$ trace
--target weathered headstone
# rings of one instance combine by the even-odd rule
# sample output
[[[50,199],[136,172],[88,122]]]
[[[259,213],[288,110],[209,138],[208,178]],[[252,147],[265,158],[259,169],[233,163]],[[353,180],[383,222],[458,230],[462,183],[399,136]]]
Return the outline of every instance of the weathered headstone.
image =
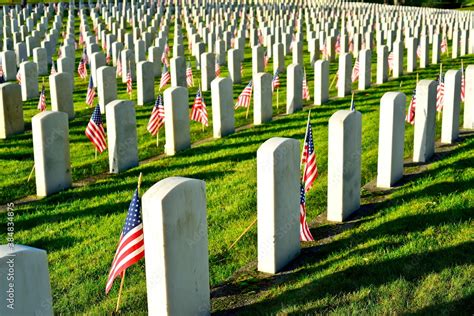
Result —
[[[16,76],[16,56],[14,51],[9,50],[7,51],[0,52],[1,64],[3,69],[4,75],[4,79],[7,81],[14,80]]]
[[[92,54],[91,59],[91,64],[90,69],[93,80],[94,87],[97,87],[98,82],[97,77],[97,69],[103,66],[106,66],[106,62],[105,55],[101,52],[97,52]]]
[[[166,137],[165,152],[168,155],[173,155],[177,152],[186,149],[190,148],[190,126],[189,117],[188,94],[188,90],[183,87],[172,87],[164,91],[165,122],[165,133]]]
[[[0,245],[0,274],[4,279],[0,284],[0,291],[5,298],[0,306],[0,315],[53,315],[52,300],[50,281],[48,269],[48,260],[46,251],[39,249],[17,244],[11,248],[7,245]]]
[[[272,109],[273,111],[272,102],[272,75],[267,73],[261,72],[253,75],[254,89],[254,125],[258,125],[272,120]]]
[[[287,95],[286,93],[287,98],[286,113],[290,114],[302,109],[302,87],[303,71],[301,65],[290,64],[287,69]]]
[[[446,72],[445,79],[445,89],[443,103],[441,137],[441,142],[450,144],[459,137],[460,102],[461,84],[461,70],[450,70]]]
[[[148,308],[148,312],[152,315],[210,315],[209,257],[208,244],[205,182],[200,180],[177,177],[171,177],[160,181],[150,188],[142,197],[143,205],[143,219],[145,251],[147,255],[146,273]],[[181,87],[169,88],[177,91],[186,89]]]
[[[21,87],[17,83],[13,83],[8,83],[0,84],[0,139],[5,139],[12,135],[23,132],[24,128],[23,107],[22,102]]]
[[[217,78],[211,82],[211,87],[213,130],[213,134],[214,138],[220,138],[230,134],[234,133],[235,129],[234,108],[233,102],[232,83],[231,79],[227,77],[228,78]]]
[[[33,61],[36,63],[37,67],[38,75],[44,75],[48,74],[48,61],[47,59],[46,48],[37,47],[33,49]]]
[[[35,115],[32,119],[32,124],[33,144],[36,186],[36,191],[38,196],[48,196],[57,192],[61,191],[70,187],[72,183],[70,159],[68,114],[61,112],[45,111]]]
[[[333,114],[329,120],[328,159],[328,183],[327,216],[328,220],[340,222],[344,220],[360,207],[361,162],[361,113],[357,111],[341,110]]]
[[[106,107],[108,103],[117,99],[117,86],[116,71],[114,67],[108,66],[102,66],[97,69],[97,76],[98,82],[97,87],[98,97],[101,113],[105,113]]]
[[[378,84],[382,84],[388,80],[388,53],[387,46],[383,45],[385,46],[379,46],[377,52],[377,74],[376,83]]]
[[[300,145],[298,141],[293,139],[275,137],[268,140],[260,146],[257,152],[257,183],[258,259],[258,270],[267,273],[277,273],[285,266],[300,253],[299,224],[300,176],[299,164],[300,160]]]
[[[138,149],[137,142],[136,117],[133,101],[115,100],[107,104],[106,109],[107,133],[107,137],[109,149],[109,173],[118,173],[129,169],[138,165]]]
[[[57,73],[49,76],[49,80],[51,100],[51,106],[53,111],[60,111],[68,114],[68,119],[73,119],[75,116],[73,98],[73,92],[71,88],[72,84],[73,76],[69,73],[64,72],[62,73]]]
[[[384,94],[380,102],[379,140],[378,155],[377,182],[377,187],[389,188],[403,177],[404,156],[405,114],[406,96],[400,92],[389,92]]]
[[[283,50],[283,44],[281,43],[275,43],[273,46],[273,58],[272,56],[273,62],[273,72],[277,71],[282,73],[285,69],[285,60]]]
[[[434,153],[435,142],[436,120],[436,106],[437,84],[435,81],[427,80],[422,80],[417,84],[416,91],[415,129],[414,131],[413,158],[413,162],[427,162]]]

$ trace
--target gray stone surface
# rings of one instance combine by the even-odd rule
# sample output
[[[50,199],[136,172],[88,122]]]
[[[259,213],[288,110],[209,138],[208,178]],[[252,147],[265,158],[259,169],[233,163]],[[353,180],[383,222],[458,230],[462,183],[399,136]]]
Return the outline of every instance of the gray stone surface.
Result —
[[[48,196],[57,192],[61,191],[70,187],[72,183],[70,159],[68,115],[63,112],[45,111],[35,115],[32,119],[32,128],[34,157],[36,188],[37,196]]]
[[[299,206],[300,192],[300,143],[294,139],[275,137],[268,140],[260,146],[257,152],[257,223],[258,267],[258,271],[269,273],[277,273],[299,254],[300,250]]]
[[[371,86],[371,56],[372,58],[371,50],[366,49],[359,51],[359,72],[358,89],[361,90],[365,90]]]
[[[190,148],[190,130],[188,96],[188,89],[181,87],[172,87],[164,91],[165,122],[165,138],[166,136],[165,153],[168,155],[174,155],[176,152]]]
[[[37,67],[38,75],[44,75],[48,74],[48,66],[47,53],[45,48],[37,47],[33,49],[33,60],[36,64]]]
[[[328,151],[328,182],[327,219],[330,221],[342,222],[355,211],[360,207],[361,166],[361,113],[357,111],[343,110],[339,110],[331,116],[329,120]]]
[[[20,63],[21,84],[22,100],[25,101],[38,97],[39,93],[38,88],[38,75],[36,63],[28,61]]]
[[[0,84],[0,139],[5,139],[12,135],[23,132],[24,130],[23,105],[22,103],[21,88],[17,83],[13,83],[8,83]]]
[[[186,62],[185,57],[181,56],[177,56],[179,57],[175,57],[171,58],[170,62],[171,80],[171,86],[179,86],[187,88],[186,75]]]
[[[272,75],[262,72],[253,76],[254,90],[254,125],[259,125],[266,122],[270,122],[272,119],[272,114],[273,110],[272,103]]]
[[[98,81],[97,85],[98,99],[102,115],[104,112],[105,114],[106,107],[108,103],[117,99],[117,86],[116,71],[115,67],[107,66],[102,66],[97,69],[97,77]]]
[[[317,60],[314,65],[314,105],[321,105],[327,102],[329,98],[329,61],[323,60]]]
[[[6,81],[15,80],[17,70],[16,67],[16,56],[14,51],[2,51],[4,52],[0,52],[0,54],[1,62],[4,73],[4,77]]]
[[[209,265],[205,182],[200,180],[177,177],[171,177],[160,181],[150,188],[142,197],[143,209],[144,238],[146,258],[146,272],[148,311],[149,315],[209,315],[211,307],[210,302]],[[187,89],[178,87],[169,89],[182,90]]]
[[[214,80],[215,76],[215,57],[213,53],[210,53],[206,52],[201,55],[201,82],[202,86],[201,87],[202,91],[209,91],[211,85],[211,81]]]
[[[435,81],[427,80],[422,80],[417,84],[416,91],[416,98],[415,123],[414,139],[413,150],[414,150],[413,157],[413,162],[427,162],[434,153],[435,143],[436,119],[436,96],[437,84]]]
[[[302,85],[303,71],[301,65],[290,64],[287,69],[287,95],[286,93],[287,98],[286,113],[290,114],[302,109]]]
[[[352,57],[350,53],[345,53],[340,55],[339,60],[337,87],[338,92],[337,95],[339,97],[343,97],[351,93],[352,87],[352,82],[351,78],[352,70]]]
[[[119,173],[134,167],[138,166],[138,154],[136,122],[136,116],[133,101],[115,100],[107,104],[106,109],[107,136],[109,159],[109,173]]]
[[[230,49],[228,52],[228,59],[229,75],[234,84],[237,83],[241,83],[241,62],[242,62],[239,50],[235,49]]]
[[[106,66],[106,62],[105,55],[101,52],[96,52],[95,54],[94,52],[90,58],[90,70],[93,80],[94,87],[97,87],[98,80],[97,79],[97,69],[103,66]]]
[[[66,72],[60,73],[59,72],[50,76],[49,75],[49,80],[51,100],[51,106],[53,111],[60,111],[68,114],[68,119],[73,119],[75,116],[73,100],[73,92],[71,88],[73,78],[71,74]]]
[[[12,250],[8,245],[0,245],[0,274],[3,280],[0,283],[0,297],[2,301],[0,305],[0,315],[53,315],[52,298],[48,266],[48,260],[46,251],[18,244],[15,244]]]
[[[384,94],[380,102],[379,140],[378,153],[377,186],[384,188],[390,188],[403,177],[404,159],[405,113],[406,101],[406,96],[400,92],[389,92]]]
[[[460,96],[461,88],[461,70],[447,70],[445,77],[445,87],[443,103],[441,134],[441,142],[444,143],[450,144],[458,138],[459,134],[459,122],[461,106],[460,105],[461,100]]]
[[[227,77],[223,78],[221,77],[212,81],[211,86],[212,108],[213,132],[214,138],[220,138],[235,132],[235,126],[233,96],[233,88],[231,79]]]
[[[463,127],[467,129],[474,129],[474,65],[470,65],[466,68],[465,75],[465,95],[464,108]]]
[[[148,102],[152,102],[155,100],[154,85],[154,81],[153,64],[148,61],[142,61],[137,64],[137,104],[141,106]]]

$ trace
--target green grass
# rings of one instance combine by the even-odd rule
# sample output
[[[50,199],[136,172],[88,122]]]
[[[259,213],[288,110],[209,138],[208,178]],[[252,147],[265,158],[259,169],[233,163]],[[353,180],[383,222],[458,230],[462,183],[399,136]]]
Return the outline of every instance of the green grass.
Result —
[[[376,204],[374,195],[364,191],[364,209],[372,204],[372,212],[360,220],[360,225],[339,235],[323,245],[308,244],[282,284],[278,276],[270,279],[258,274],[251,268],[256,258],[256,231],[255,227],[229,252],[228,247],[252,221],[256,214],[256,150],[268,138],[279,136],[303,140],[308,108],[300,112],[279,118],[270,123],[242,130],[224,139],[208,141],[176,155],[153,161],[118,175],[110,175],[88,186],[74,188],[35,202],[16,206],[16,243],[47,249],[55,312],[65,314],[78,313],[101,314],[110,313],[114,308],[118,290],[118,282],[107,297],[104,293],[105,283],[129,203],[140,171],[144,174],[143,192],[159,180],[172,176],[181,176],[201,179],[206,182],[209,240],[211,287],[225,285],[236,271],[249,265],[248,272],[232,282],[242,294],[234,298],[213,295],[213,310],[218,311],[248,303],[243,311],[349,313],[356,311],[376,314],[394,311],[401,313],[436,311],[437,305],[447,311],[468,301],[474,290],[469,282],[473,276],[472,259],[468,252],[472,245],[473,230],[471,221],[474,197],[472,160],[473,138],[468,136],[451,155],[443,158],[422,174],[406,183],[384,202]],[[35,193],[34,181],[25,183],[33,162],[30,118],[37,113],[35,99],[24,104],[28,132],[0,142],[0,182],[2,203]],[[388,91],[404,91],[409,98],[415,85],[415,74],[409,74],[400,79],[356,93],[356,107],[362,114],[362,183],[366,184],[376,177],[379,110],[380,97]],[[320,174],[315,187],[308,195],[308,216],[315,236],[319,241],[334,225],[314,223],[316,216],[326,210],[327,184],[327,126],[329,118],[335,111],[349,108],[350,101],[348,97],[332,100],[323,106],[313,107],[311,114]],[[83,133],[92,112],[84,104],[87,81],[76,80],[75,99],[76,119],[70,122],[71,159],[75,181],[108,171],[108,160],[105,153],[95,160],[93,147]],[[128,270],[121,311],[130,314],[146,314],[146,294],[144,260]],[[140,159],[153,157],[164,151],[145,130],[152,104],[136,108]],[[244,59],[245,73],[241,84],[234,85],[234,100],[251,78],[251,51],[247,46]],[[191,123],[192,142],[212,136],[212,120],[203,133],[199,124]],[[405,156],[410,158],[412,151],[413,127],[406,124]],[[439,68],[433,66],[419,71],[421,79],[435,79]],[[244,110],[237,110],[236,126],[252,123],[252,110],[247,120]],[[305,52],[305,61],[310,90],[313,96],[313,70],[309,66],[309,56]],[[460,61],[443,57],[444,69],[460,68]],[[284,112],[285,90],[280,90],[280,109],[274,109],[275,114]],[[125,85],[119,82],[119,98],[127,99]],[[204,96],[211,119],[210,94],[205,91]],[[474,56],[465,56],[465,64],[474,63]],[[189,91],[191,105],[196,92],[195,88]],[[331,73],[335,74],[337,63],[331,63]],[[373,56],[373,77],[375,82],[375,56]],[[227,76],[227,69],[222,66],[222,76]],[[282,87],[286,86],[286,77],[282,75]],[[6,218],[2,215],[0,223],[5,224]],[[199,73],[194,69],[195,80]]]

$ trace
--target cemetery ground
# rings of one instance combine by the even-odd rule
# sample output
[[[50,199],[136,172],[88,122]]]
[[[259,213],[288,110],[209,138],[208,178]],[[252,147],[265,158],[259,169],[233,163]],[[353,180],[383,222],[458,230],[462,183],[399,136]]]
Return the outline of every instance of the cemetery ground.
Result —
[[[247,119],[244,110],[236,110],[236,126],[242,126],[236,134],[212,141],[212,122],[203,132],[199,123],[191,122],[191,137],[195,146],[172,157],[152,158],[163,153],[164,133],[160,132],[160,147],[156,147],[156,139],[147,133],[146,126],[153,104],[136,107],[140,160],[149,159],[146,163],[118,175],[107,175],[108,159],[106,152],[95,160],[93,148],[83,132],[92,113],[84,104],[87,82],[76,79],[74,96],[76,117],[70,124],[71,161],[74,187],[47,198],[15,206],[15,242],[47,250],[55,313],[109,314],[114,310],[118,289],[118,281],[107,297],[104,292],[107,276],[130,201],[139,173],[143,173],[142,193],[162,178],[181,175],[206,181],[212,309],[216,312],[301,312],[434,313],[443,312],[460,313],[474,309],[472,277],[474,270],[472,262],[474,193],[473,133],[464,132],[456,145],[440,147],[433,163],[419,165],[407,162],[412,155],[413,127],[407,124],[405,138],[406,176],[398,187],[390,191],[373,191],[370,183],[376,178],[380,97],[388,91],[401,91],[406,94],[408,103],[415,85],[416,72],[355,94],[356,109],[362,113],[362,184],[370,184],[362,190],[362,207],[354,219],[345,224],[334,224],[323,221],[327,197],[327,126],[329,118],[337,110],[349,108],[350,98],[334,98],[324,105],[312,107],[308,101],[304,110],[291,115],[280,115],[270,123],[255,127],[249,125],[252,121],[252,111]],[[256,217],[256,151],[265,140],[278,135],[303,140],[309,107],[311,114],[320,177],[307,198],[308,218],[315,242],[304,243],[301,255],[283,273],[273,276],[256,273],[256,227],[252,228],[233,249],[228,247]],[[26,182],[33,163],[30,118],[36,114],[37,99],[24,103],[28,131],[0,144],[1,199],[3,204],[34,194],[34,181]],[[127,270],[121,313],[146,314],[145,260]],[[246,47],[243,83],[233,85],[234,100],[251,78],[251,53]],[[438,65],[418,70],[421,79],[435,79],[439,71]],[[274,94],[274,115],[283,113],[286,101],[284,88],[279,91],[280,108],[276,109],[276,94]],[[460,68],[460,59],[452,60],[443,55],[444,70]],[[313,69],[306,68],[310,91],[313,96]],[[119,98],[128,99],[124,85],[119,81]],[[211,118],[210,93],[205,91],[204,96]],[[463,57],[465,65],[474,64],[474,56]],[[191,105],[196,92],[196,86],[188,92]],[[331,77],[336,73],[337,63],[331,63]],[[437,121],[437,140],[440,133],[440,121]],[[374,78],[376,57],[372,56]],[[305,64],[309,65],[309,58],[305,53]],[[281,87],[286,86],[284,73]],[[199,73],[194,69],[195,82]],[[222,76],[228,75],[224,66]],[[330,95],[336,95],[334,86]],[[3,216],[0,223],[6,224]]]

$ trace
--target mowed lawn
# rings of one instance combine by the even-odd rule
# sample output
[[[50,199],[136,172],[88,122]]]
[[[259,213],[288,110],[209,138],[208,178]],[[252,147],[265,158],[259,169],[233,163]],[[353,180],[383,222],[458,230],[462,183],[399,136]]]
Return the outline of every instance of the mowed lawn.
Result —
[[[472,136],[467,136],[453,152],[393,193],[387,202],[376,204],[373,211],[361,220],[361,225],[346,231],[324,245],[310,244],[290,271],[287,282],[271,281],[249,272],[236,281],[236,285],[251,298],[248,311],[325,312],[337,311],[347,313],[356,310],[376,313],[394,310],[401,312],[429,311],[437,305],[453,306],[467,302],[474,290],[469,282],[472,278],[472,221],[473,199]],[[211,287],[222,285],[238,270],[256,260],[256,231],[255,227],[229,252],[228,247],[256,217],[256,151],[263,142],[275,136],[303,139],[308,111],[303,111],[287,116],[282,116],[267,124],[242,130],[226,138],[206,142],[178,154],[148,163],[118,175],[112,175],[87,186],[68,190],[33,203],[16,206],[16,243],[47,249],[55,313],[79,313],[102,314],[114,311],[119,281],[107,297],[104,292],[106,279],[139,172],[143,173],[143,192],[159,180],[172,176],[192,177],[206,181],[209,239]],[[408,102],[415,85],[415,73],[356,94],[356,107],[362,114],[362,183],[366,184],[376,177],[379,112],[379,100],[385,92],[401,90],[406,93]],[[337,110],[350,108],[350,97],[332,100],[323,106],[313,107],[311,114],[320,176],[315,188],[308,193],[308,216],[316,239],[322,239],[329,224],[315,225],[315,217],[326,210],[327,184],[327,126],[330,116]],[[0,143],[2,203],[35,193],[34,181],[26,182],[33,160],[30,123],[27,132]],[[108,159],[105,153],[94,161],[94,150],[83,133],[92,111],[86,108],[84,101],[87,82],[76,79],[75,101],[76,119],[70,122],[71,157],[74,181],[108,171]],[[122,306],[122,312],[134,314],[146,314],[145,260],[127,270]],[[156,148],[156,139],[147,134],[146,127],[152,104],[136,108],[140,159],[156,156],[163,151],[164,134],[161,130],[161,146]],[[243,297],[213,297],[213,307],[216,312],[243,305]],[[247,46],[244,64],[244,78],[241,84],[234,85],[234,100],[251,78],[251,51]],[[203,131],[198,123],[191,123],[191,138],[195,141],[212,136],[212,124]],[[406,125],[405,157],[412,157],[413,126]],[[433,66],[419,71],[421,79],[435,79],[440,68]],[[252,111],[246,120],[244,110],[237,110],[236,126],[251,123]],[[25,103],[26,122],[36,113],[36,100]],[[309,66],[309,55],[304,53],[310,91],[313,96],[313,71]],[[284,112],[286,89],[280,89],[280,108],[274,107],[275,114]],[[459,68],[460,60],[448,60],[443,56],[445,70]],[[210,92],[203,94],[212,119]],[[125,85],[119,83],[120,98],[127,99]],[[196,92],[194,88],[189,91],[191,105]],[[367,203],[372,203],[370,194],[363,191]],[[466,65],[474,61],[471,55],[464,58]],[[337,63],[331,63],[331,75],[335,74]],[[286,75],[282,73],[282,87],[286,87]],[[200,73],[193,69],[196,83]],[[0,223],[5,225],[6,219],[2,215]],[[373,78],[376,60],[373,55]],[[222,66],[223,76],[227,75],[226,68]]]

